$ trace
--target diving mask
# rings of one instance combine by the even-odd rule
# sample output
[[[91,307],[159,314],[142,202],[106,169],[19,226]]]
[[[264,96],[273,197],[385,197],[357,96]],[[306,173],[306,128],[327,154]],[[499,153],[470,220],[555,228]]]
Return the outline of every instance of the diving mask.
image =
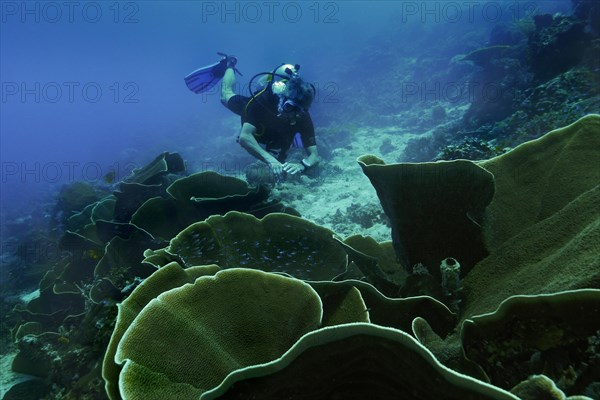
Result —
[[[300,114],[304,113],[304,109],[295,102],[294,100],[280,96],[278,107],[278,116],[285,114],[296,114],[296,118],[300,116]]]

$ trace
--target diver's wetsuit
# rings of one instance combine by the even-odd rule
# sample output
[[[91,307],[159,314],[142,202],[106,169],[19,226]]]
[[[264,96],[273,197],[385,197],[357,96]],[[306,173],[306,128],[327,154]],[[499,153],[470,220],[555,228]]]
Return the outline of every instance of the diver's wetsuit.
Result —
[[[313,123],[308,112],[303,113],[301,117],[295,125],[291,125],[282,118],[277,117],[277,97],[265,91],[256,96],[253,100],[248,97],[236,94],[229,99],[227,103],[227,108],[233,112],[241,116],[241,124],[247,122],[253,125],[257,130],[254,136],[258,143],[266,145],[266,150],[275,155],[281,163],[285,160],[287,153],[293,142],[296,133],[300,133],[301,138],[304,148],[316,145]]]

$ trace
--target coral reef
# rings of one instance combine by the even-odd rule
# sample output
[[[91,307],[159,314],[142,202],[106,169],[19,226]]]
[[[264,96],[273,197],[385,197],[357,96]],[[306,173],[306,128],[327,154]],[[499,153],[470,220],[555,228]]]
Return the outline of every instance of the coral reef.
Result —
[[[181,286],[187,283],[193,283],[195,279],[201,276],[214,274],[220,269],[216,266],[207,266],[183,269],[177,263],[172,262],[159,269],[147,279],[138,285],[132,292],[130,296],[118,305],[119,312],[117,318],[114,330],[104,358],[102,376],[106,383],[106,391],[109,397],[113,399],[119,398],[118,386],[117,384],[119,374],[122,368],[113,361],[117,350],[117,346],[124,334],[135,318],[150,301],[162,293],[174,288]]]
[[[323,88],[321,102],[315,109],[320,156],[326,161],[301,177],[279,181],[262,166],[245,168],[246,181],[212,172],[189,173],[180,154],[165,152],[112,187],[77,182],[61,187],[55,202],[38,215],[30,214],[2,224],[9,236],[0,258],[3,275],[0,335],[5,349],[12,340],[17,355],[2,354],[3,385],[10,368],[24,374],[2,389],[4,400],[171,398],[378,399],[554,399],[600,399],[600,186],[600,115],[600,93],[600,4],[592,0],[572,0],[573,15],[547,14],[505,18],[492,27],[481,24],[430,24],[416,36],[414,23],[396,23],[356,51],[355,62],[337,62],[319,66],[336,85]],[[238,167],[249,159],[235,153],[218,154],[225,164]],[[439,269],[441,260],[454,259],[451,278]],[[32,220],[46,218],[51,230],[33,230]],[[32,294],[3,289],[37,283]],[[192,171],[203,170],[205,158],[194,156]],[[220,139],[230,152],[230,137]]]
[[[213,215],[237,209],[261,215],[276,211],[296,212],[273,200],[267,200],[268,192],[265,188],[250,189],[244,181],[210,172],[181,177],[185,171],[183,161],[177,153],[163,153],[145,167],[135,171],[118,184],[114,195],[84,197],[90,204],[81,205],[81,210],[63,221],[67,230],[60,240],[54,262],[42,263],[46,272],[39,284],[39,294],[31,300],[16,305],[12,318],[17,325],[26,326],[35,322],[40,331],[20,334],[16,339],[19,351],[13,363],[13,370],[42,377],[41,381],[36,381],[36,393],[52,391],[50,397],[62,396],[66,398],[97,398],[101,381],[98,361],[107,345],[116,316],[115,304],[131,292],[131,288],[156,270],[156,265],[143,262],[145,251],[159,248],[189,224]],[[95,189],[84,186],[75,186],[76,192],[97,193]],[[66,369],[78,371],[79,375],[74,378],[62,374]],[[62,194],[57,202],[62,206],[72,197]],[[172,210],[176,210],[178,224],[167,214]],[[156,207],[157,201],[163,207]]]
[[[488,46],[477,48],[465,55],[457,56],[455,60],[475,66],[468,80],[473,84],[467,90],[468,108],[461,118],[454,121],[450,127],[444,126],[435,128],[432,134],[413,139],[408,145],[404,156],[400,161],[419,161],[462,159],[481,160],[499,155],[520,144],[539,137],[558,126],[564,126],[587,114],[597,112],[600,101],[600,79],[598,73],[600,54],[600,31],[592,27],[597,24],[598,6],[585,1],[575,1],[573,16],[543,14],[517,20],[510,24],[500,23],[490,33]]]
[[[461,270],[460,265],[457,260],[451,257],[442,260],[440,265],[441,283],[442,291],[445,296],[451,310],[455,312],[459,312],[459,304],[461,300],[460,298],[462,289],[462,284],[460,276],[461,274]]]
[[[565,394],[557,388],[553,381],[544,375],[533,375],[526,380],[520,383],[511,390],[511,393],[515,394],[522,400],[535,400],[541,398],[552,400],[565,400]]]
[[[75,213],[83,209],[90,204],[98,200],[106,194],[106,192],[86,182],[75,182],[63,186],[60,191],[56,204],[52,212],[52,219],[56,221],[56,223],[62,224]]]
[[[595,354],[587,350],[589,339],[594,337],[599,326],[600,314],[600,291],[595,289],[583,289],[546,295],[526,296],[513,296],[503,302],[494,313],[471,318],[465,321],[462,328],[462,344],[466,356],[481,366],[494,385],[508,389],[518,384],[520,379],[529,375],[542,373],[567,393],[583,393],[586,388],[597,380],[600,363]]]
[[[598,381],[599,283],[598,208],[600,172],[595,151],[600,145],[600,116],[591,115],[490,160],[387,165],[372,155],[358,159],[373,184],[394,231],[392,242],[378,242],[367,236],[336,237],[335,232],[294,215],[281,213],[286,207],[241,181],[211,173],[162,180],[167,174],[159,168],[160,195],[146,199],[137,209],[122,207],[126,221],[115,221],[117,199],[110,195],[96,200],[66,222],[70,228],[61,243],[68,256],[56,263],[40,281],[39,295],[17,311],[19,327],[14,333],[20,351],[13,363],[13,369],[37,377],[13,387],[12,398],[27,389],[39,398],[90,399],[163,398],[174,393],[180,398],[283,398],[332,398],[332,393],[344,393],[346,398],[382,398],[410,396],[417,399],[436,398],[449,393],[460,399],[517,399],[513,393],[529,392],[539,379],[522,385],[532,374],[544,376],[542,386],[570,396],[596,393]],[[461,263],[460,273],[445,281],[438,267],[444,258],[449,269]],[[406,238],[416,234],[422,238],[414,242]]]
[[[374,204],[366,204],[352,203],[342,212],[339,208],[337,211],[331,218],[331,223],[341,225],[346,221],[352,221],[358,224],[363,228],[367,229],[378,223],[383,224],[387,223],[386,216],[378,205]]]
[[[545,293],[585,287],[597,287],[600,280],[598,266],[599,240],[598,211],[600,171],[595,150],[600,146],[600,115],[590,115],[564,128],[553,131],[537,140],[526,143],[506,154],[479,164],[494,174],[497,194],[486,211],[485,240],[490,256],[478,264],[464,280],[464,290],[467,313],[491,312],[500,302],[512,295]],[[468,305],[475,299],[476,309]]]
[[[459,260],[464,267],[466,272],[487,255],[483,242],[481,227],[481,217],[486,206],[492,199],[494,192],[494,183],[492,174],[471,162],[464,160],[434,163],[385,165],[383,161],[373,156],[363,156],[357,159],[364,172],[369,178],[376,189],[381,203],[392,224],[392,238],[397,257],[406,269],[411,270],[413,265],[422,263],[434,274],[439,275],[439,270],[433,268],[449,255]]]
[[[247,366],[267,362],[279,356],[304,334],[318,327],[322,316],[320,299],[311,287],[302,281],[254,270],[235,268],[219,272],[214,276],[201,277],[193,283],[163,293],[148,303],[136,317],[119,342],[114,361],[124,365],[119,377],[119,390],[123,399],[146,398],[167,398],[175,395],[181,399],[194,398],[217,385],[233,370]],[[263,313],[263,307],[268,307],[268,311]]]
[[[437,398],[452,398],[486,400],[516,400],[517,398],[504,391],[443,367],[425,348],[404,332],[371,324],[355,323],[325,328],[306,334],[287,352],[279,358],[269,363],[235,371],[217,388],[202,395],[201,399],[283,398],[294,399],[310,398],[320,400],[336,398],[353,399],[362,399],[366,398],[380,400],[395,398],[422,400]]]
[[[592,36],[585,31],[586,21],[580,20],[576,17],[569,17],[558,15],[543,14],[534,16],[535,31],[530,34],[528,44],[532,70],[537,81],[544,81],[564,72],[580,63],[589,47]]]
[[[419,314],[433,321],[440,320],[430,313],[432,303],[424,308],[414,308],[416,299],[394,300],[385,298],[367,285],[356,282],[308,282],[317,292],[294,293],[302,288],[300,280],[247,269],[231,269],[217,273],[213,279],[206,266],[189,269],[192,275],[174,284],[165,278],[174,274],[184,275],[188,272],[174,263],[150,276],[140,301],[131,299],[132,304],[141,304],[142,310],[133,316],[126,308],[121,311],[130,325],[123,337],[124,326],[118,330],[116,362],[126,362],[119,379],[120,396],[110,398],[165,397],[165,390],[184,398],[237,398],[282,396],[282,389],[288,398],[330,398],[332,392],[340,393],[351,382],[363,382],[351,390],[378,398],[389,398],[390,394],[408,390],[416,400],[431,398],[439,390],[445,393],[456,391],[461,398],[517,399],[481,381],[487,379],[468,359],[459,360],[460,367],[479,377],[479,381],[445,368],[419,342],[449,355],[453,346],[440,340]],[[581,351],[577,340],[584,340],[596,328],[594,315],[573,315],[572,308],[599,310],[600,290],[585,290],[560,293],[550,296],[535,296],[525,303],[511,298],[501,306],[496,315],[475,316],[463,325],[462,336],[467,355],[484,365],[494,364],[492,382],[498,384],[497,374],[521,377],[525,372],[516,372],[519,368],[503,362],[504,369],[496,369],[496,358],[478,356],[476,351],[483,343],[502,357],[513,358],[513,353],[497,348],[493,345],[496,336],[510,335],[515,325],[506,322],[506,318],[519,319],[525,324],[536,325],[538,320],[560,325],[572,331],[555,334],[556,330],[542,329],[536,326],[520,330],[522,346],[528,343],[549,352],[560,343],[570,347],[565,351],[572,363],[576,356],[589,357],[580,366],[590,369],[590,353]],[[379,352],[378,365],[385,365],[382,360],[398,351],[411,363],[402,369],[407,380],[402,383],[389,379],[389,386],[371,385],[360,367],[363,362],[349,361]],[[401,323],[398,330],[384,327],[398,325],[388,316],[407,313],[389,311],[392,305],[413,307],[413,331],[419,341],[409,338],[406,325]],[[278,346],[282,339],[299,337],[289,330],[295,323],[281,325],[279,314],[290,313],[286,320],[301,324],[306,314],[313,327],[293,345]],[[349,359],[336,365],[355,365],[333,379],[324,377],[339,369],[328,367],[326,359]],[[266,329],[271,334],[279,332],[276,340],[255,341],[255,336]],[[211,315],[225,306],[232,311],[219,313],[228,317],[228,323]],[[436,385],[421,384],[423,376],[438,376]],[[316,301],[314,310],[302,306],[304,298]],[[203,271],[193,284],[182,284],[196,274],[196,270]],[[554,354],[555,359],[539,365],[559,365],[561,357]],[[361,336],[356,349],[346,338]],[[107,387],[115,387],[116,379],[107,377]],[[160,349],[164,346],[169,349],[182,348],[185,354]],[[214,368],[206,369],[207,364],[226,370],[219,375]],[[172,361],[164,363],[165,353],[174,356]],[[150,301],[148,294],[161,292],[167,290]],[[123,359],[119,349],[123,349],[131,358]],[[382,367],[379,376],[395,368]],[[514,390],[522,393],[524,384],[520,383]],[[249,343],[262,346],[257,353]],[[272,351],[265,364],[259,360]],[[268,292],[262,289],[266,281],[270,282]],[[278,302],[268,301],[268,296],[276,296]],[[287,295],[295,299],[292,303],[284,301]],[[155,341],[151,352],[145,344]],[[453,360],[439,354],[446,364]],[[316,379],[319,383],[313,389],[309,384]],[[408,355],[406,345],[417,353]],[[448,332],[448,328],[438,328],[438,332]],[[286,382],[283,390],[276,382]],[[105,363],[111,364],[109,351]],[[217,324],[218,329],[210,329],[210,324]],[[394,357],[392,362],[398,366],[399,360]],[[335,356],[328,353],[336,347]],[[409,371],[420,371],[414,377]],[[303,381],[309,371],[310,380]],[[229,357],[222,357],[225,348]],[[214,346],[215,340],[224,344]],[[515,345],[508,339],[507,346]],[[360,325],[351,321],[364,321]],[[395,345],[386,341],[398,341]]]

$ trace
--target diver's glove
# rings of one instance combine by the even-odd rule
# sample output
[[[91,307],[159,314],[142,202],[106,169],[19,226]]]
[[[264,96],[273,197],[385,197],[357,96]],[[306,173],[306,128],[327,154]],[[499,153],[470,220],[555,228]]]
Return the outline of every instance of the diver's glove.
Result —
[[[237,59],[235,56],[231,55],[226,55],[228,54],[218,52],[217,54],[223,57],[220,61],[220,63],[226,66],[226,68],[231,68],[237,73],[241,76],[243,76],[243,74],[236,68],[235,67],[237,63]]]

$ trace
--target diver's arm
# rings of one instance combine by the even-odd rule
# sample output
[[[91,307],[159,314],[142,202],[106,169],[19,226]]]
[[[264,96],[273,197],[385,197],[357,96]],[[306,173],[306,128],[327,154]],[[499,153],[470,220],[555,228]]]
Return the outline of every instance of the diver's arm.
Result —
[[[303,159],[301,163],[291,163],[287,162],[283,164],[283,170],[292,175],[303,172],[310,168],[314,166],[318,163],[318,155],[317,146],[313,145],[306,148],[309,154],[307,158]]]
[[[302,164],[307,168],[310,168],[318,164],[319,160],[317,145],[313,145],[306,148],[306,149],[309,155],[304,159]]]
[[[234,70],[233,68],[227,68],[225,72],[224,76],[221,82],[221,103],[226,106],[230,98],[235,95],[233,88],[236,80]]]
[[[283,165],[272,155],[261,147],[256,140],[253,133],[256,133],[256,128],[251,124],[245,122],[242,126],[239,138],[240,145],[253,156],[263,161],[269,165],[275,174],[279,175],[282,171]]]

